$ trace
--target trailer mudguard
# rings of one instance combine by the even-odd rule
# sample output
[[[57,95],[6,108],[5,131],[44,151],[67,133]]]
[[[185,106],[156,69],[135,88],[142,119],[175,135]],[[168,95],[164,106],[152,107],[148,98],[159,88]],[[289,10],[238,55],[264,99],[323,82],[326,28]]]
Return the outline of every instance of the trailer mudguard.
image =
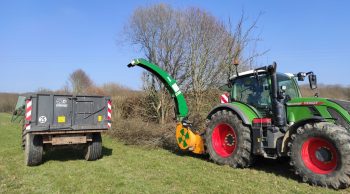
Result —
[[[127,66],[130,67],[139,66],[150,72],[158,78],[166,87],[169,92],[173,98],[175,102],[175,111],[177,118],[178,121],[182,121],[188,114],[188,108],[183,94],[180,90],[177,84],[175,79],[174,79],[166,72],[156,65],[144,59],[140,58],[139,59],[135,59]]]

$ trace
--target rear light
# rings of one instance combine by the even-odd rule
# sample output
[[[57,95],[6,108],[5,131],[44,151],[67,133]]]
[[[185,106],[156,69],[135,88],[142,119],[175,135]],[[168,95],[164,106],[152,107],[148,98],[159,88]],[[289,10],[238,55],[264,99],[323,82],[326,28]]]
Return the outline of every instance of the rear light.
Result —
[[[262,127],[271,126],[272,122],[271,118],[257,118],[253,119],[253,126],[258,127]]]
[[[271,125],[271,118],[257,118],[253,119],[253,121],[254,125],[256,123],[270,123]]]

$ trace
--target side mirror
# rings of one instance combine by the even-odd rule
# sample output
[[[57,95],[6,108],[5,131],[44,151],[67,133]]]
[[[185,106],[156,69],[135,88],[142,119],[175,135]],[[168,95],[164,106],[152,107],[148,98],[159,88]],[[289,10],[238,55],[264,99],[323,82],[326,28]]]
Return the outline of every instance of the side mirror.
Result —
[[[316,75],[312,74],[309,74],[308,76],[309,80],[310,88],[313,90],[317,88],[317,79]]]

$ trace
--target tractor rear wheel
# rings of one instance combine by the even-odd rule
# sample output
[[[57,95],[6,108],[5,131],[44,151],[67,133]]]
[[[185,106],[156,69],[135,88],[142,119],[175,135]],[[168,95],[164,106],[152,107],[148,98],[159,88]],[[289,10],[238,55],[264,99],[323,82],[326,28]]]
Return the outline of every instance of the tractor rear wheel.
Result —
[[[327,187],[331,187],[335,189],[345,188],[350,185],[350,177],[349,179],[350,171],[350,134],[344,128],[331,123],[324,123],[318,123],[308,124],[302,127],[298,128],[296,133],[291,136],[291,144],[289,144],[290,148],[291,161],[290,163],[294,168],[295,173],[301,177],[303,182],[306,182],[313,185],[317,185]]]
[[[229,165],[232,167],[246,167],[252,164],[251,144],[251,140],[250,129],[242,124],[241,119],[236,115],[230,111],[223,110],[217,112],[213,114],[208,124],[206,132],[206,147],[211,159],[218,164],[225,165]]]

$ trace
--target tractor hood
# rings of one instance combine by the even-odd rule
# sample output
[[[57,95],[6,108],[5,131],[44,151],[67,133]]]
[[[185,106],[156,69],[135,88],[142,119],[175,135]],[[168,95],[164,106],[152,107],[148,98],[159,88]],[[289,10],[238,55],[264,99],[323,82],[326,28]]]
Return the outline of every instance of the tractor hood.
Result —
[[[315,97],[307,97],[303,98],[295,98],[287,102],[287,106],[325,106],[330,107],[345,115],[350,114],[350,102],[341,100],[331,99]]]
[[[348,111],[349,115],[350,113],[350,101],[341,100],[333,99],[329,99],[329,101],[333,102],[341,106]]]
[[[175,112],[177,116],[177,121],[182,121],[188,114],[188,108],[183,94],[180,90],[176,82],[176,80],[171,77],[168,73],[163,70],[158,66],[144,59],[140,58],[141,59],[134,59],[129,65],[128,63],[128,67],[132,67],[137,66],[141,67],[148,71],[157,77],[166,87],[169,92],[173,98],[175,102]]]
[[[289,121],[297,121],[301,119],[315,116],[319,116],[325,119],[335,123],[343,126],[350,129],[350,102],[346,101],[331,99],[322,98],[314,97],[308,98],[295,98],[287,102],[288,116]]]

